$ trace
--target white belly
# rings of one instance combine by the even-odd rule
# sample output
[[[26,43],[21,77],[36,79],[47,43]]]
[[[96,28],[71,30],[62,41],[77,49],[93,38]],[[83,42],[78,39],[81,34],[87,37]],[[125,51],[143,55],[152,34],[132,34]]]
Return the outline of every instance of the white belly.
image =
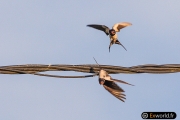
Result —
[[[110,39],[110,41],[115,40],[117,40],[118,37],[116,33],[114,36],[109,35]]]

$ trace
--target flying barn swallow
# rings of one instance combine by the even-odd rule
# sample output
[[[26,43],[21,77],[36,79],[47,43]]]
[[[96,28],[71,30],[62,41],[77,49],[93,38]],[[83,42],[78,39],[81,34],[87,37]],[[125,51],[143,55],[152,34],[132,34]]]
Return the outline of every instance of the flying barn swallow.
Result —
[[[112,29],[111,29],[104,25],[90,24],[86,26],[91,27],[105,32],[106,35],[109,35],[110,39],[109,51],[110,53],[110,49],[111,45],[115,44],[119,44],[120,45],[127,51],[125,47],[120,43],[118,39],[117,32],[120,32],[120,28],[121,29],[125,27],[133,25],[132,24],[128,22],[120,22],[122,23],[117,23],[113,25]]]
[[[114,96],[118,99],[122,101],[123,103],[125,98],[126,99],[125,97],[126,95],[122,93],[125,92],[124,90],[115,83],[116,82],[127,84],[133,86],[135,85],[133,85],[121,80],[113,79],[106,71],[101,68],[100,68],[99,75],[99,83],[101,86],[102,84],[104,88]],[[95,59],[94,57],[94,59],[98,65],[100,67],[100,66]]]

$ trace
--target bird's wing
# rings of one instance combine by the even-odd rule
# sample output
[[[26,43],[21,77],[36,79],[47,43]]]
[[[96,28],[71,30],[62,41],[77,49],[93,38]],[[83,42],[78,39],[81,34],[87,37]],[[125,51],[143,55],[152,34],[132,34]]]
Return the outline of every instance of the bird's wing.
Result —
[[[109,35],[109,28],[108,27],[104,25],[91,24],[86,26],[91,27],[105,32],[106,35]]]
[[[111,78],[112,81],[122,83],[127,84],[133,86],[135,86],[131,84],[121,80]]]
[[[107,79],[103,85],[104,88],[114,96],[120,100],[124,102],[124,99],[126,99],[125,96],[127,95],[123,94],[124,90],[118,86],[115,82],[111,81],[107,81]]]
[[[132,24],[128,22],[121,22],[123,23],[118,23],[114,24],[112,28],[117,32],[121,31],[119,30],[121,29],[128,26],[131,26]]]

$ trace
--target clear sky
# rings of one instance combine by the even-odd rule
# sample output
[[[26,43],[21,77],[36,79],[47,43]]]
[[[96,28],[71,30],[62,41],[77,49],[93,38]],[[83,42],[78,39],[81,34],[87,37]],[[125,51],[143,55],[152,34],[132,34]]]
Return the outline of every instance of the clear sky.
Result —
[[[1,59],[0,66],[8,65],[31,64],[95,64],[93,57],[101,64],[123,66],[127,67],[132,66],[146,64],[180,64],[180,6],[180,1],[160,0],[156,1],[148,0],[112,0],[81,0],[77,1],[61,0],[33,0],[29,1],[25,0],[0,0],[0,51]],[[0,120],[111,120],[141,120],[141,113],[145,111],[171,111],[176,112],[178,117],[180,114],[179,96],[180,88],[180,73],[172,74],[124,74],[110,75],[114,78],[120,79],[135,85],[131,86],[119,84],[125,91],[127,100],[123,103],[107,92],[98,82],[98,77],[82,79],[61,79],[44,77],[29,75],[0,75]],[[109,39],[103,32],[90,28],[86,27],[87,24],[103,24],[111,28],[116,22],[129,22],[133,24],[132,26],[125,28],[118,34],[120,42],[127,48],[127,52],[120,46],[114,44],[111,48],[111,52],[108,51]],[[81,73],[67,72],[51,72],[52,74],[65,75],[85,75]]]

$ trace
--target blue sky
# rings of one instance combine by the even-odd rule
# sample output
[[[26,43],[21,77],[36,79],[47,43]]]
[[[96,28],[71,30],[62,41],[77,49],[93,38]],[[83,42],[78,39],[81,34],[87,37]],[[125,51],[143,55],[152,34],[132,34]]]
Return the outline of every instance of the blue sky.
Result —
[[[126,67],[145,64],[180,64],[180,58],[179,54],[180,48],[180,23],[180,1],[159,0],[157,1],[132,0],[128,1],[122,0],[106,1],[98,0],[94,1],[90,0],[69,1],[55,0],[50,1],[44,0],[33,0],[29,1],[19,0],[14,1],[8,0],[0,0],[0,50],[1,60],[0,65],[37,64],[95,64],[93,57],[101,64],[124,66]],[[180,73],[172,74],[124,74],[110,75],[114,78],[120,79],[135,85],[131,86],[119,84],[125,91],[127,99],[125,103],[121,102],[106,91],[98,82],[98,77],[82,79],[63,79],[51,78],[28,75],[0,75],[0,120],[57,120],[61,119],[66,120],[70,120],[74,119],[81,120],[89,120],[100,119],[107,120],[111,119],[118,120],[122,119],[125,120],[140,120],[142,111],[173,111],[180,115],[179,97],[178,93],[180,90]],[[116,22],[129,22],[133,24],[132,26],[125,28],[118,34],[120,42],[127,48],[127,52],[120,46],[114,44],[111,48],[111,53],[108,52],[109,38],[102,32],[85,26],[88,24],[103,24],[111,28]],[[65,75],[83,75],[83,73],[67,72],[51,72],[52,74]]]

